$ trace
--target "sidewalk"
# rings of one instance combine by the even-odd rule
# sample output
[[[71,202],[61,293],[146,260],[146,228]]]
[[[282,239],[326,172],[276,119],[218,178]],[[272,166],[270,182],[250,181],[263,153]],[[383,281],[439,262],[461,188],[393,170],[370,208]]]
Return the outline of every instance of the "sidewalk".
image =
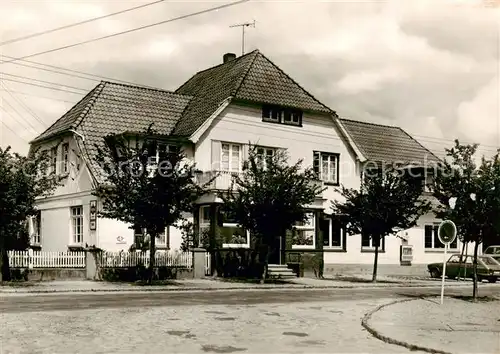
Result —
[[[482,302],[474,303],[460,299],[450,298],[445,298],[442,306],[439,298],[422,299],[399,302],[380,307],[364,318],[363,325],[374,335],[385,342],[404,346],[410,349],[414,349],[437,353],[500,353],[500,296],[496,296],[497,301]]]
[[[440,282],[430,281],[396,281],[386,282],[385,278],[376,283],[368,282],[368,278],[354,278],[350,277],[345,280],[341,280],[329,278],[322,279],[306,278],[295,278],[286,284],[258,284],[233,281],[226,281],[212,278],[200,279],[173,280],[170,285],[160,285],[144,286],[127,283],[113,283],[101,281],[80,280],[66,281],[51,281],[25,284],[21,283],[15,286],[0,286],[0,294],[41,293],[96,292],[129,292],[152,291],[195,291],[232,290],[249,289],[253,290],[260,289],[305,289],[312,288],[319,289],[342,288],[407,287],[420,287],[439,286]],[[449,280],[448,284],[455,286],[471,286],[466,283],[459,283]]]

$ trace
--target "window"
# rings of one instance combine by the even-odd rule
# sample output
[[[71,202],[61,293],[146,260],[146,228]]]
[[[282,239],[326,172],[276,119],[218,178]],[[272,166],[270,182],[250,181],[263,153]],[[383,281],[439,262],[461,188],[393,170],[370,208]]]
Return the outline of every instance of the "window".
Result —
[[[345,230],[342,225],[340,221],[334,218],[329,218],[327,219],[322,219],[320,227],[321,227],[323,234],[323,248],[341,249],[345,250]]]
[[[153,143],[152,147],[153,151],[149,154],[150,162],[152,164],[157,164],[163,160],[167,155],[168,154],[178,153],[179,149],[179,147],[178,146],[161,143],[159,143],[155,145]]]
[[[374,250],[375,246],[374,240],[370,237],[362,233],[361,235],[361,239],[362,243],[361,248],[363,250],[367,250],[369,251]],[[379,249],[379,251],[385,251],[385,237],[380,240]]]
[[[306,221],[297,223],[294,227],[293,232],[293,241],[292,248],[315,248],[315,214],[309,211],[306,215]]]
[[[424,225],[424,244],[426,250],[431,250],[444,249],[445,246],[439,241],[438,234],[439,224],[432,225]],[[457,249],[458,247],[457,238],[450,244],[449,249]]]
[[[65,174],[69,172],[69,145],[70,144],[66,143],[62,145],[62,162],[63,160],[62,173],[64,173]]]
[[[57,146],[50,149],[50,161],[51,173],[57,173]]]
[[[32,217],[31,218],[32,226],[31,235],[31,244],[34,245],[40,245],[41,243],[41,212],[37,211],[36,215]]]
[[[76,207],[72,207],[71,210],[71,216],[72,236],[72,244],[82,244],[83,242],[83,208],[82,206],[78,206]]]
[[[168,248],[170,247],[169,242],[170,244],[170,228],[168,227],[166,227],[163,233],[160,234],[156,237],[155,244],[157,248]]]
[[[266,169],[268,164],[272,161],[273,155],[274,157],[276,153],[276,149],[273,148],[259,147],[257,149],[257,157],[258,161],[262,164],[263,168]]]
[[[179,147],[175,145],[171,145],[162,143],[153,144],[151,146],[152,151],[147,153],[149,153],[148,158],[148,165],[147,169],[151,178],[154,174],[154,172],[157,168],[158,164],[165,160],[168,154],[179,153]],[[167,168],[170,166],[162,166]]]
[[[200,247],[208,241],[208,237],[210,228],[210,219],[211,221],[210,206],[208,205],[204,205],[206,206],[201,206],[199,210],[199,235],[198,246],[201,246]]]
[[[222,143],[221,150],[221,170],[229,172],[240,172],[241,168],[241,145],[237,144],[226,143]]]
[[[278,106],[268,105],[264,105],[262,111],[262,117],[264,122],[270,122],[279,123],[287,125],[301,126],[302,122],[302,118],[303,112],[297,109],[285,108]]]
[[[426,172],[424,172],[424,175],[422,179],[423,191],[426,193],[432,193],[435,181],[434,176]]]
[[[223,248],[246,248],[250,247],[250,237],[249,232],[244,229],[238,225],[237,221],[232,218],[228,213],[223,210],[222,209],[219,215],[220,221],[220,229],[219,229],[223,242]]]
[[[339,183],[339,170],[338,166],[339,158],[339,154],[318,152],[314,152],[314,161],[313,165],[314,171],[320,180],[324,182],[336,185]]]
[[[134,244],[136,248],[141,248],[145,240],[146,229],[143,229],[137,226],[135,226],[134,229]]]
[[[263,109],[263,120],[280,123],[281,119],[282,112],[279,107],[271,106],[264,106]]]

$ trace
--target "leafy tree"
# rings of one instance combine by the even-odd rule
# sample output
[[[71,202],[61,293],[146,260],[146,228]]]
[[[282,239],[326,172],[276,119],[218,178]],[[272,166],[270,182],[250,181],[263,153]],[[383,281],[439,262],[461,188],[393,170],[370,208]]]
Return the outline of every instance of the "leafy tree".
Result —
[[[417,178],[403,169],[399,169],[394,166],[384,166],[379,169],[365,169],[360,190],[341,187],[339,191],[345,201],[332,201],[332,208],[334,213],[345,215],[348,223],[346,229],[348,235],[361,234],[371,239],[375,249],[374,262],[372,281],[375,282],[377,277],[378,255],[380,243],[387,235],[394,235],[399,231],[405,230],[415,226],[420,217],[431,210],[430,202],[421,199],[422,191],[421,180]]]
[[[478,144],[463,145],[455,139],[455,146],[450,149],[445,149],[447,158],[444,162],[442,167],[437,171],[433,194],[441,205],[435,209],[435,213],[438,218],[451,220],[457,225],[457,234],[464,243],[474,242],[473,271],[473,300],[477,295],[477,258],[479,245],[485,241],[490,242],[497,240],[500,233],[500,222],[498,216],[500,212],[500,162],[498,153],[491,159],[482,158],[481,165],[476,164],[475,160]],[[455,204],[450,206],[450,199],[455,198]]]
[[[194,165],[187,162],[183,153],[178,149],[174,151],[158,148],[159,135],[154,132],[150,126],[140,137],[143,141],[132,148],[124,136],[110,135],[105,138],[106,146],[103,150],[97,145],[97,159],[106,174],[106,182],[98,186],[94,193],[102,202],[102,210],[98,213],[103,217],[119,220],[131,224],[131,228],[139,227],[148,231],[150,249],[149,282],[152,283],[155,254],[155,240],[160,233],[164,232],[165,228],[182,220],[184,213],[192,212],[194,202],[205,193],[204,187],[197,184],[194,178]]]
[[[35,204],[36,198],[50,195],[60,183],[60,179],[53,172],[49,172],[49,159],[47,154],[38,150],[33,151],[27,158],[16,153],[12,153],[9,146],[5,149],[0,148],[0,254],[1,280],[10,280],[10,274],[8,254],[8,250],[15,249],[23,250],[29,246],[29,235],[26,228],[28,217],[35,215],[37,210]]]
[[[249,231],[255,242],[255,246],[264,264],[264,269],[261,276],[261,283],[266,279],[270,248],[280,236],[285,236],[287,230],[291,229],[297,222],[305,221],[306,217],[303,207],[308,204],[312,204],[316,198],[323,190],[319,184],[312,183],[316,178],[312,169],[302,169],[302,159],[292,165],[288,165],[288,155],[283,151],[278,151],[273,157],[266,157],[265,163],[261,156],[257,152],[257,146],[250,146],[248,159],[244,162],[241,174],[233,175],[232,184],[227,193],[222,193],[221,197],[224,202],[224,210],[230,214],[238,223],[241,227]]]

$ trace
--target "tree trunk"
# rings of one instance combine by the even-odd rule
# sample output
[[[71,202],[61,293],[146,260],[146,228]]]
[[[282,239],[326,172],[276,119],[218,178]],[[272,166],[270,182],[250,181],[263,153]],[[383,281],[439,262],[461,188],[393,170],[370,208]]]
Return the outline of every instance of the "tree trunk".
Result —
[[[375,251],[374,264],[372,278],[372,282],[376,282],[377,276],[378,257],[378,251],[380,240],[379,241],[375,243]]]
[[[261,276],[260,284],[264,284],[266,279],[267,275],[269,260],[269,253],[270,249],[269,245],[265,245],[264,248],[264,265],[263,270]]]
[[[459,264],[457,276],[457,280],[460,280],[460,273],[462,266],[463,262],[463,258],[465,251],[466,242],[464,242],[463,245],[462,250],[459,261]]]
[[[478,291],[478,287],[477,270],[477,258],[478,254],[479,242],[476,241],[474,248],[473,265],[473,302],[476,302],[476,299]]]
[[[10,270],[8,254],[7,248],[6,250],[3,246],[0,250],[0,283],[4,281],[9,281],[11,280],[10,275]]]
[[[149,261],[148,284],[152,284],[154,274],[155,258],[155,245],[156,235],[150,235],[150,259]]]

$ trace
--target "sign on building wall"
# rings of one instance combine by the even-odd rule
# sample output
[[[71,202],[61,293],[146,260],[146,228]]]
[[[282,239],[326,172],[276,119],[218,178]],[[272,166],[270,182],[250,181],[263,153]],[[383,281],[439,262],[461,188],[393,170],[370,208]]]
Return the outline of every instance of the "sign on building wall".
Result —
[[[401,248],[401,262],[412,262],[413,260],[413,246],[411,245],[402,245]]]
[[[97,214],[97,200],[91,200],[90,203],[90,216],[89,218],[90,230],[96,230]]]
[[[126,241],[124,237],[122,236],[117,236],[116,241],[117,239],[117,244],[126,244]]]

